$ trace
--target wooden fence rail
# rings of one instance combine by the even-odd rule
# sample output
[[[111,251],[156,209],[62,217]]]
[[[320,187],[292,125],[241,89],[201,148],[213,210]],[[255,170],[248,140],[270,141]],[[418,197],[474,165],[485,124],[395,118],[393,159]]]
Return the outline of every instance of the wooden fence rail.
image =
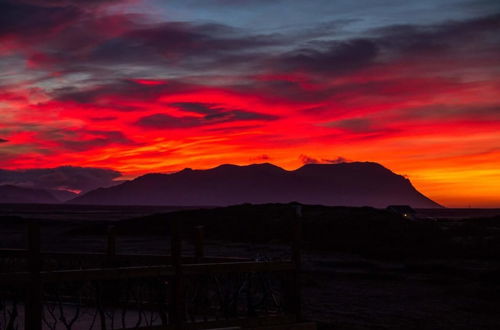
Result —
[[[163,314],[158,306],[161,324],[155,326],[152,321],[147,327],[134,327],[138,329],[194,328],[207,326],[240,325],[255,321],[258,309],[269,313],[262,320],[273,320],[269,322],[300,321],[302,317],[298,273],[300,269],[300,217],[293,225],[292,259],[288,261],[277,261],[263,262],[240,258],[205,257],[203,227],[196,227],[195,256],[182,256],[182,240],[180,236],[180,223],[172,223],[171,255],[129,255],[117,254],[115,230],[109,228],[106,253],[69,253],[40,251],[40,227],[35,223],[28,226],[28,249],[0,249],[0,258],[17,258],[25,260],[28,269],[21,271],[0,273],[0,288],[24,288],[24,330],[41,330],[44,325],[50,329],[60,329],[43,318],[45,314],[51,314],[53,324],[57,323],[56,311],[52,306],[57,301],[81,302],[93,300],[97,308],[104,308],[100,305],[123,300],[124,293],[115,290],[129,290],[143,296],[142,288],[134,289],[137,285],[154,285],[148,296],[134,300],[138,307],[164,305],[168,301],[167,311]],[[44,269],[43,261],[48,259],[61,260],[73,260],[86,259],[88,263],[84,269]],[[224,310],[224,320],[209,320],[211,305]],[[241,290],[246,290],[245,317],[238,316],[241,308]],[[283,288],[279,300],[272,288],[278,278]],[[151,295],[162,294],[162,288],[169,288],[156,304]],[[60,314],[59,319],[64,320],[64,327],[71,330],[72,323]],[[92,293],[76,293],[87,287],[92,288]],[[71,313],[80,314],[80,306],[76,306]],[[264,301],[273,301],[273,307],[265,306]],[[95,316],[104,320],[106,316],[96,312]],[[0,324],[0,330],[8,329],[8,324]],[[101,321],[101,329],[106,329],[106,321]],[[280,279],[273,274],[285,274]],[[228,315],[237,315],[231,321]],[[128,266],[137,263],[141,266]],[[58,285],[67,287],[57,289]]]

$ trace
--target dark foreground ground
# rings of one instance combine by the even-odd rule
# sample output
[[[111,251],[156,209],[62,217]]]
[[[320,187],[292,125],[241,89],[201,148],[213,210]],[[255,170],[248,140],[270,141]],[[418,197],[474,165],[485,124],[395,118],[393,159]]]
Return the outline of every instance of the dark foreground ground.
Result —
[[[431,210],[421,212],[426,220],[410,221],[384,211],[368,208],[355,208],[304,206],[302,219],[304,243],[304,272],[302,278],[305,317],[319,323],[320,329],[500,329],[500,216],[493,210],[475,212],[481,217],[467,218],[471,213],[448,212],[453,216],[446,217]],[[21,248],[24,244],[24,229],[29,219],[37,219],[42,225],[43,250],[104,252],[107,227],[112,223],[118,234],[118,253],[167,253],[169,245],[168,222],[181,219],[185,241],[184,254],[192,253],[191,239],[194,225],[205,225],[207,255],[236,256],[259,258],[287,258],[290,254],[288,245],[289,231],[295,213],[293,205],[270,205],[242,205],[233,207],[198,210],[181,210],[170,208],[65,207],[61,209],[51,206],[0,206],[0,248]]]

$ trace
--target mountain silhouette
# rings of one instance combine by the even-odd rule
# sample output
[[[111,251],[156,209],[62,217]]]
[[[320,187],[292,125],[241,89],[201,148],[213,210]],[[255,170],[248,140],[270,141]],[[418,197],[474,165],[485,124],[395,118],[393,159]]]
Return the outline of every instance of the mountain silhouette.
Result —
[[[69,200],[73,199],[78,196],[78,194],[70,191],[65,190],[49,189],[45,189],[45,191],[46,191],[54,197],[54,198],[60,202],[65,202]]]
[[[24,203],[46,204],[59,203],[59,200],[55,198],[52,194],[44,190],[35,189],[29,188],[19,187],[11,185],[2,185],[0,188],[0,203],[19,203],[26,204]]]
[[[267,203],[286,203],[294,201],[306,204],[385,207],[392,204],[405,204],[420,208],[432,208],[441,206],[417,191],[405,177],[396,174],[379,164],[371,162],[354,162],[335,164],[308,164],[294,171],[288,171],[268,163],[240,166],[227,164],[206,170],[193,170],[188,168],[174,174],[148,174],[109,188],[101,188],[91,191],[68,202],[72,204],[117,205],[165,205],[188,206],[223,206],[246,203],[258,204]]]
[[[28,188],[12,185],[0,185],[0,204],[40,204],[54,204],[64,202],[74,198],[78,195],[68,191],[61,190],[41,189]]]

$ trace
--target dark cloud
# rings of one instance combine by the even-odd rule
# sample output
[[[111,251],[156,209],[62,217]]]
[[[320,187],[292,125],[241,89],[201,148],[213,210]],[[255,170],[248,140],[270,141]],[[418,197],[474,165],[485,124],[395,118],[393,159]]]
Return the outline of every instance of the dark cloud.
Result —
[[[254,0],[250,2],[247,0],[217,0],[207,1],[191,0],[192,3],[197,5],[198,6],[202,6],[213,7],[217,8],[222,5],[223,6],[238,6],[251,7],[257,5],[268,5],[270,2],[267,0]],[[276,0],[272,2],[274,3],[273,4],[280,2],[282,2],[282,0]]]
[[[404,129],[394,124],[395,120],[394,115],[389,114],[387,118],[381,116],[377,118],[370,118],[370,116],[363,118],[356,118],[334,121],[327,123],[326,126],[336,128],[340,130],[344,137],[350,140],[361,140],[372,139],[380,137],[387,137],[392,135],[401,133]],[[340,135],[338,138],[342,138]],[[324,161],[329,162],[326,159]]]
[[[312,102],[319,102],[330,99],[333,94],[332,88],[324,86],[320,89],[313,90],[305,88],[301,82],[297,81],[288,81],[278,77],[273,80],[273,78],[269,78],[264,80],[257,77],[253,80],[248,82],[233,86],[230,87],[236,91],[249,94],[259,95],[271,100],[286,100],[296,102],[303,102],[307,103]]]
[[[85,139],[65,140],[57,141],[67,149],[77,151],[83,151],[95,148],[104,147],[104,146],[117,144],[128,145],[132,144],[133,142],[125,136],[123,132],[117,131],[100,131],[90,130],[85,132],[85,135],[89,135],[93,137]]]
[[[338,158],[330,159],[323,159],[324,162],[332,164],[339,164],[343,163],[352,162],[346,158],[345,158],[341,156],[336,157]]]
[[[373,122],[371,119],[365,118],[353,118],[351,119],[347,119],[334,122],[329,124],[328,126],[341,128],[352,132],[357,133],[369,132],[373,130]]]
[[[372,107],[375,98],[377,101],[383,100],[390,103],[412,99],[429,97],[441,93],[446,93],[451,90],[459,90],[464,88],[463,82],[457,79],[452,79],[445,77],[432,77],[416,78],[406,77],[402,78],[398,77],[388,77],[381,75],[380,78],[374,81],[347,83],[326,87],[317,92],[315,91],[309,93],[305,100],[314,102],[321,101],[326,101],[326,105],[309,107],[305,107],[301,111],[304,115],[323,118],[326,115],[334,113],[336,117],[340,116],[349,118],[344,121],[340,120],[331,123],[332,126],[353,130],[361,131],[364,129],[369,129],[371,124],[367,118],[362,117],[350,118],[350,107]],[[295,94],[299,101],[301,95],[306,94],[307,90]],[[332,106],[328,101],[333,99],[337,106]],[[292,95],[291,100],[295,100]]]
[[[59,129],[57,130],[45,130],[38,133],[37,136],[42,140],[47,140],[66,150],[75,151],[83,151],[106,146],[119,144],[124,145],[132,145],[134,142],[127,138],[123,132],[119,131],[112,131],[80,129],[76,130],[66,129]]]
[[[302,153],[299,157],[299,160],[304,164],[319,164],[320,162],[321,161],[317,159],[303,154]]]
[[[386,112],[386,116],[378,116],[375,118],[365,117],[340,120],[327,123],[326,126],[331,127],[338,128],[345,132],[353,133],[359,136],[370,136],[389,135],[395,133],[400,132],[400,128],[394,124],[411,123],[415,125],[421,125],[430,122],[437,122],[442,121],[443,123],[453,121],[486,122],[492,122],[500,120],[500,104],[479,104],[475,105],[449,104],[435,104],[425,106],[397,109]]]
[[[333,159],[318,159],[302,154],[299,157],[300,161],[304,164],[339,164],[348,162],[352,162],[351,161],[341,156],[339,156]]]
[[[460,120],[483,121],[487,122],[500,120],[500,104],[479,104],[475,105],[449,104],[436,104],[432,105],[395,110],[395,119],[406,121],[410,120],[413,122],[423,121],[450,120],[462,121]]]
[[[175,107],[184,111],[191,112],[208,115],[215,114],[219,113],[218,112],[216,105],[212,104],[201,103],[189,102],[180,102],[176,103],[171,103],[170,105]]]
[[[146,116],[139,119],[136,123],[138,126],[161,129],[166,128],[185,128],[201,126],[203,125],[203,120],[197,117],[176,117],[164,114],[155,114]]]
[[[260,155],[256,157],[250,158],[251,161],[267,161],[271,160],[271,157],[270,156],[266,154],[261,154],[263,155]]]
[[[465,57],[484,55],[490,56],[496,51],[500,51],[500,14],[495,14],[490,16],[462,21],[455,21],[432,25],[394,25],[367,31],[364,38],[339,41],[318,41],[310,42],[303,47],[288,53],[279,55],[274,59],[275,67],[282,71],[294,71],[307,72],[317,75],[333,75],[348,74],[365,68],[374,66],[400,58],[405,58],[430,55],[433,59],[438,56],[461,59]]]
[[[229,122],[241,121],[258,120],[265,121],[278,119],[278,117],[271,115],[252,112],[244,110],[234,109],[227,109],[213,104],[197,103],[175,103],[170,105],[172,105],[184,111],[193,112],[205,115],[201,117],[195,116],[190,116],[176,117],[160,113],[146,116],[138,120],[136,124],[140,126],[160,129],[171,128],[185,128],[196,127]]]
[[[111,16],[107,19],[93,17],[90,10],[80,2],[66,0],[38,2],[34,0],[27,2],[6,1],[6,11],[0,11],[0,20],[7,30],[18,31],[39,30],[46,34],[54,26],[63,26],[69,22],[77,22],[59,32],[57,37],[44,38],[39,50],[27,57],[60,73],[86,72],[92,76],[87,85],[94,85],[84,90],[58,91],[56,96],[83,102],[92,102],[100,95],[114,92],[123,96],[153,98],[159,91],[174,93],[179,86],[140,86],[131,82],[127,83],[118,78],[133,76],[136,69],[154,75],[162,74],[166,76],[185,76],[202,72],[206,75],[226,73],[231,74],[249,72],[284,73],[299,71],[313,76],[325,78],[351,73],[405,56],[416,56],[428,54],[437,56],[443,53],[450,57],[464,58],[458,50],[478,44],[477,53],[491,51],[491,47],[499,48],[499,15],[458,22],[451,22],[426,26],[412,25],[391,26],[367,31],[355,39],[329,40],[335,29],[352,21],[318,23],[306,37],[281,34],[258,34],[216,23],[174,22],[152,23],[140,15]],[[260,91],[272,90],[275,95],[292,99],[313,99],[329,97],[326,90],[306,91],[299,83],[288,81],[253,81],[238,88]],[[108,30],[104,22],[116,21],[110,30],[119,26],[120,33],[107,35],[98,32]],[[120,105],[115,110],[132,111],[136,108]],[[101,80],[104,75],[110,79],[104,85]],[[36,22],[42,18],[52,23]],[[9,16],[2,20],[2,15]]]
[[[463,50],[469,51],[471,46],[476,53],[486,49],[490,53],[493,47],[499,50],[500,36],[500,13],[488,16],[462,21],[454,21],[438,24],[425,26],[413,25],[395,25],[377,29],[372,31],[374,35],[373,39],[379,46],[400,56],[420,56],[428,54],[432,56],[436,56],[440,53],[449,53],[450,56],[460,57]]]
[[[4,170],[0,169],[0,185],[8,184],[25,187],[29,187],[39,189],[59,189],[68,190],[87,191],[101,187],[104,187],[116,184],[113,180],[120,177],[122,173],[109,169],[83,167],[61,166],[63,167],[20,170]]]
[[[291,70],[306,71],[323,74],[339,74],[351,72],[361,69],[373,63],[379,51],[377,44],[371,40],[365,39],[357,39],[359,40],[337,41],[319,44],[320,47],[314,47],[301,49],[284,56],[277,61],[280,66],[285,70]]]
[[[150,73],[177,74],[197,70],[211,71],[231,70],[259,65],[265,49],[284,43],[281,39],[273,35],[250,34],[242,30],[221,24],[188,22],[160,22],[152,23],[150,18],[144,14],[134,14],[114,13],[108,10],[94,10],[99,6],[105,6],[121,1],[76,1],[66,0],[52,1],[48,0],[8,1],[2,0],[0,4],[0,37],[4,34],[14,37],[21,53],[26,56],[29,65],[38,69],[61,74],[84,72],[102,80],[103,75],[129,77],[129,73],[139,68]],[[49,74],[45,79],[52,79]]]
[[[134,100],[159,103],[158,98],[172,95],[190,93],[195,93],[208,87],[200,82],[193,83],[178,79],[163,82],[159,81],[155,84],[144,84],[131,80],[118,80],[109,82],[105,84],[98,84],[85,89],[67,88],[55,90],[52,95],[54,100],[64,102],[68,101],[91,105],[92,109],[103,108],[126,112],[131,111],[142,111],[142,108],[120,104],[114,100],[125,101]],[[302,88],[299,82],[271,80],[266,81],[250,78],[241,83],[224,85],[224,88],[229,91],[254,95],[259,95],[271,99],[282,99],[300,102],[315,102],[328,99],[337,91],[330,88],[312,91]],[[193,102],[181,102],[169,104],[187,112],[206,114],[215,112],[211,107],[217,107],[213,104]]]
[[[198,52],[212,52],[236,50],[243,47],[254,47],[267,44],[264,41],[254,38],[235,35],[235,29],[219,24],[203,24],[199,25],[185,22],[168,22],[145,28],[139,28],[132,30],[123,37],[123,40],[131,40],[130,45],[139,43],[143,46],[152,47],[167,56],[175,56],[179,54],[183,55]]]
[[[77,7],[65,4],[58,6],[47,6],[44,1],[37,2],[1,0],[0,3],[0,36],[16,35],[17,36],[34,36],[48,33],[71,22],[81,15],[81,11]]]
[[[351,73],[392,59],[396,56],[431,54],[446,52],[452,57],[455,50],[463,48],[465,42],[472,44],[489,45],[498,47],[499,39],[498,35],[500,15],[493,15],[488,17],[426,26],[412,25],[399,25],[368,31],[363,38],[328,41],[310,41],[297,47],[284,35],[254,35],[227,26],[216,24],[197,24],[186,22],[171,22],[154,25],[143,28],[138,24],[125,34],[107,41],[97,46],[85,60],[91,62],[113,64],[120,62],[144,64],[163,70],[170,68],[177,70],[182,69],[190,71],[202,69],[206,72],[210,70],[228,70],[235,66],[255,70],[261,70],[271,65],[273,71],[303,71],[318,75],[337,75]],[[269,47],[282,46],[289,43],[294,50],[282,53],[282,48],[275,48],[269,52]],[[315,33],[321,34],[320,30],[330,31],[331,27],[323,23],[318,25]]]
[[[201,114],[205,115],[203,119],[210,120],[214,120],[212,119],[228,121],[249,120],[274,120],[278,118],[278,117],[271,115],[252,112],[244,110],[234,109],[228,109],[220,106],[216,104],[205,103],[183,102],[178,103],[173,103],[169,105],[176,107],[180,110]]]
[[[6,0],[7,2],[11,2],[28,4],[46,7],[54,7],[69,6],[88,7],[92,7],[97,5],[101,5],[109,3],[118,3],[124,0],[87,0],[83,1],[79,0]]]
[[[112,116],[105,116],[103,117],[92,117],[88,118],[92,121],[97,122],[104,122],[113,121],[117,119],[118,119],[118,117]]]
[[[166,95],[171,95],[182,92],[194,91],[200,87],[193,85],[185,84],[181,82],[172,82],[154,85],[149,85],[143,84],[130,80],[118,80],[103,84],[97,84],[86,89],[66,88],[53,91],[54,100],[61,101],[70,101],[85,104],[89,104],[101,106],[110,105],[112,109],[120,111],[135,111],[136,107],[116,105],[113,101],[102,101],[101,98],[105,98],[109,100],[115,98],[122,100],[134,100],[155,101],[158,97]]]
[[[141,118],[137,123],[140,126],[159,128],[180,128],[195,127],[236,121],[257,120],[276,120],[278,117],[271,115],[252,112],[244,110],[234,109],[227,109],[214,104],[183,102],[181,103],[174,103],[170,105],[187,112],[192,112],[205,115],[201,117],[195,116],[174,117],[164,114],[155,114]]]
[[[119,67],[124,77],[128,72],[138,68],[157,74],[161,72],[167,75],[174,73],[183,74],[187,71],[204,70],[220,71],[249,66],[259,62],[262,56],[263,49],[279,44],[279,40],[272,36],[262,35],[249,35],[236,29],[227,26],[216,24],[200,24],[188,22],[171,22],[152,24],[144,18],[121,16],[113,19],[124,21],[119,25],[127,31],[106,39],[98,30],[106,29],[106,24],[96,19],[85,19],[85,25],[76,25],[60,34],[58,38],[46,43],[45,48],[47,53],[60,72],[69,72],[87,71],[96,75],[103,70],[111,71],[115,75],[119,74],[112,68]],[[89,34],[85,29],[96,30],[96,33]]]
[[[213,132],[219,134],[230,134],[236,132],[255,129],[260,128],[261,126],[257,124],[258,125],[237,125],[225,127],[212,127],[204,129],[204,131],[209,132]]]

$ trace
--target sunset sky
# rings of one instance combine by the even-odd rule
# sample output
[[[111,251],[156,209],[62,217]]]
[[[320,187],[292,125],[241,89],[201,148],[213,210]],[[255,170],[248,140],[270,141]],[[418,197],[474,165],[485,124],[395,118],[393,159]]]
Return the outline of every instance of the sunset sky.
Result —
[[[373,161],[409,178],[418,190],[437,202],[450,207],[500,207],[500,2],[483,0],[424,0],[420,1],[328,0],[106,0],[0,0],[0,169],[11,170],[60,167],[64,165],[105,168],[121,172],[126,180],[148,172],[171,172],[186,168],[210,168],[223,163],[244,164],[269,162],[287,169],[294,169],[311,162]]]

